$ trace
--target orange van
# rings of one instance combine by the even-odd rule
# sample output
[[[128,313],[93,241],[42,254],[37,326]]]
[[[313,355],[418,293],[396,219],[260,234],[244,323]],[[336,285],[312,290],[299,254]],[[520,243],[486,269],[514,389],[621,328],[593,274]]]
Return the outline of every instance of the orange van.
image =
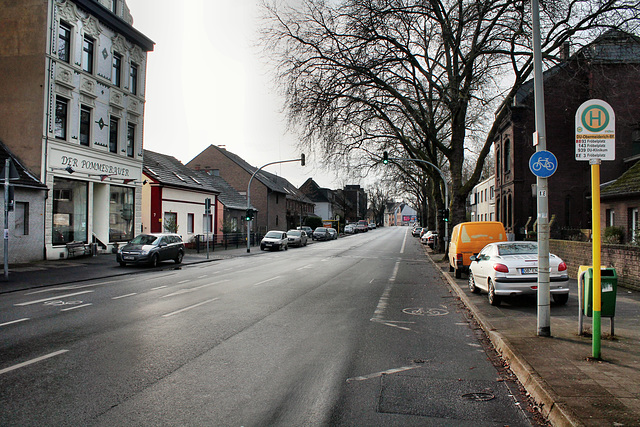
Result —
[[[451,272],[455,272],[455,278],[461,278],[461,272],[468,273],[470,262],[470,257],[480,252],[489,243],[501,241],[507,241],[507,237],[505,229],[501,222],[489,221],[479,221],[477,222],[466,222],[457,224],[452,231],[450,243],[448,250],[449,263]]]

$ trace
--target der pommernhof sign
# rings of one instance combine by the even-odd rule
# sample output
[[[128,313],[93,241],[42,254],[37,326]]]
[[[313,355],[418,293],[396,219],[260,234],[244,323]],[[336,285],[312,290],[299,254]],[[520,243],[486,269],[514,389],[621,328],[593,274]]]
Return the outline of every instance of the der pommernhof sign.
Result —
[[[575,159],[579,161],[588,161],[593,159],[608,160],[615,160],[615,115],[611,106],[604,101],[595,99],[584,102],[578,109],[576,113],[575,122],[576,129],[575,136]]]

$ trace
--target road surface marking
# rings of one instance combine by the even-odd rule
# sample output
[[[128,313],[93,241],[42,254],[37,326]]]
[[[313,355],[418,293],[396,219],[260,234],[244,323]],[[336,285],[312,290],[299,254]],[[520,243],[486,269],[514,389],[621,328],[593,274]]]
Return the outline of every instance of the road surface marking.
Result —
[[[192,280],[189,279],[185,280],[177,282],[177,284],[182,284],[187,283],[191,281]]]
[[[91,303],[86,303],[88,304],[84,304],[68,308],[62,309],[61,308],[61,312],[64,312],[73,310],[89,306],[94,305]]]
[[[165,285],[161,286],[160,286],[149,289],[151,290],[157,290],[167,288],[167,286]]]
[[[259,282],[253,285],[256,286],[272,281],[282,277],[283,276],[275,276],[275,277]]]
[[[299,271],[312,268],[312,266],[311,265],[307,265],[296,269],[296,271]]]
[[[115,300],[132,296],[137,295],[137,293],[130,293],[128,294],[122,295],[120,296],[112,297],[112,300]]]
[[[408,232],[408,228],[405,233],[405,234],[402,245],[400,252],[402,254],[403,254],[405,250],[405,246],[407,238]]]
[[[209,276],[207,275],[202,275],[204,276],[197,277],[197,279],[201,279],[206,278]]]
[[[41,303],[47,301],[60,299],[83,294],[95,292],[93,291],[83,291],[81,292],[80,292],[69,294],[52,297],[33,301],[28,302],[24,303],[14,304],[14,306],[24,306]]]
[[[212,299],[190,306],[184,308],[167,314],[162,315],[162,317],[169,317],[183,312],[200,306],[220,299],[220,298],[217,297]]]
[[[230,279],[226,279],[221,281],[207,284],[191,288],[182,289],[167,295],[161,297],[161,298],[165,298],[169,297],[183,294],[195,291],[200,289],[230,281],[228,280]]]
[[[396,280],[397,274],[399,269],[400,261],[396,261],[392,274],[389,280],[390,282],[394,282]]]
[[[419,366],[406,366],[404,367],[391,369],[386,371],[374,373],[368,375],[355,377],[347,379],[347,382],[356,381],[362,381],[380,377],[383,375],[388,375],[396,373],[416,369],[421,367]]]
[[[38,362],[57,356],[64,353],[68,352],[70,350],[61,350],[56,352],[33,359],[4,369],[0,370],[0,375],[20,368],[25,367]]]
[[[115,283],[115,281],[107,281],[93,284],[81,285],[65,286],[61,287],[49,288],[32,292],[27,293],[24,295],[30,295],[48,292],[63,290],[73,290],[104,285],[108,284]]]
[[[19,319],[12,321],[7,322],[0,324],[0,327],[9,325],[26,321],[30,320],[30,318],[21,318],[23,319]]]

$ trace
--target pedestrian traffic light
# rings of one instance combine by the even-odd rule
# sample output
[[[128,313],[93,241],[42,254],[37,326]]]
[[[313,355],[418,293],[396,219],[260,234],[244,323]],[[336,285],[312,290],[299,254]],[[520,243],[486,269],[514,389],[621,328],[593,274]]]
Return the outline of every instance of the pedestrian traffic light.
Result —
[[[388,152],[386,151],[384,151],[383,154],[383,164],[388,164],[389,160]]]
[[[445,210],[443,209],[438,209],[437,215],[437,219],[438,221],[442,221],[444,218],[444,214]]]
[[[444,209],[443,218],[444,221],[447,222],[449,221],[449,209]]]
[[[305,154],[301,154],[301,166],[305,166],[306,159],[305,158]]]
[[[247,209],[246,211],[245,220],[248,221],[252,220],[254,215],[254,213],[253,209]]]

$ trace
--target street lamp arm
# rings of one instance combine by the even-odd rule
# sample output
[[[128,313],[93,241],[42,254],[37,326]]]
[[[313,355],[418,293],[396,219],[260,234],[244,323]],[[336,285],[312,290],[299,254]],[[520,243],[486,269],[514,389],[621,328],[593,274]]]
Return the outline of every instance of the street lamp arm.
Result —
[[[261,167],[254,171],[248,183],[247,190],[247,209],[250,209],[251,205],[250,200],[250,187],[252,182],[254,178],[257,174],[259,172],[264,168],[271,165],[278,164],[294,162],[300,161],[304,166],[305,157],[303,153],[300,158],[270,162],[263,165]],[[250,236],[251,220],[247,220],[247,253],[251,252],[250,251]]]

